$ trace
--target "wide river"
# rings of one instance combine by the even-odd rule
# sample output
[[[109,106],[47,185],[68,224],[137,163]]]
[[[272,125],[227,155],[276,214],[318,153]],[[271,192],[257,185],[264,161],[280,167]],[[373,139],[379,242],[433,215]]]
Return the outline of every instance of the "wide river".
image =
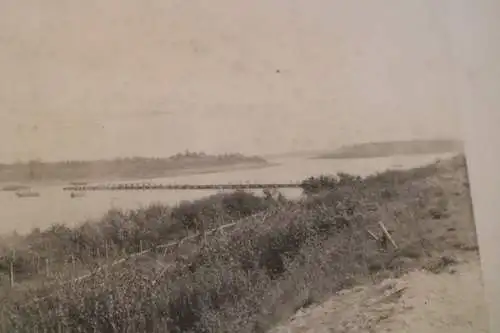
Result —
[[[74,225],[89,219],[97,219],[111,208],[136,208],[156,202],[160,202],[173,205],[183,200],[192,200],[215,193],[215,191],[203,190],[161,190],[139,191],[103,191],[89,192],[83,197],[70,199],[69,192],[62,191],[62,186],[51,186],[47,185],[32,188],[40,193],[40,197],[31,197],[19,198],[12,192],[0,192],[0,234],[8,233],[16,230],[20,233],[28,232],[36,227],[44,228],[54,223],[64,223],[68,225]],[[150,180],[156,183],[194,184],[227,183],[284,183],[300,181],[310,176],[343,172],[360,175],[366,175],[389,169],[406,169],[431,163],[439,158],[444,158],[452,156],[451,154],[439,155],[399,156],[387,158],[379,158],[344,160],[325,159],[287,158],[269,160],[279,164],[265,168],[229,171],[181,176]],[[281,192],[289,197],[295,197],[300,195],[300,189],[285,189]]]

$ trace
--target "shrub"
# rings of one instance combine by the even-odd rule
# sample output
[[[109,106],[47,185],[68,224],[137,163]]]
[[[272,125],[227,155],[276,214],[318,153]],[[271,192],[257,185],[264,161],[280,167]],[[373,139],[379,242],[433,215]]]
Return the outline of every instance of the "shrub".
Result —
[[[83,266],[92,266],[107,257],[111,258],[121,256],[126,253],[138,252],[141,247],[145,249],[185,237],[187,232],[200,232],[203,228],[210,229],[237,219],[246,217],[265,210],[278,203],[245,191],[237,191],[228,193],[217,194],[190,202],[183,202],[174,208],[159,204],[153,204],[143,208],[127,211],[116,209],[111,209],[97,222],[88,221],[75,228],[70,228],[63,225],[54,225],[45,231],[35,230],[30,234],[26,236],[22,243],[25,249],[17,251],[14,266],[18,273],[16,280],[21,281],[43,271],[45,259],[50,261],[51,271],[65,270],[65,265],[75,259]],[[8,265],[6,261],[10,254],[5,254],[5,258],[0,260],[0,272],[8,273]]]

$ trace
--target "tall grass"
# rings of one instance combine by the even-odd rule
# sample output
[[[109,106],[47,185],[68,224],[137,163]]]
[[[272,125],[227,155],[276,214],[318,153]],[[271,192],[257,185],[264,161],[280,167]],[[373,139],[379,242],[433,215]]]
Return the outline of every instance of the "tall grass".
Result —
[[[21,281],[45,273],[45,264],[48,259],[52,273],[66,269],[65,265],[74,260],[84,266],[90,266],[102,260],[115,258],[159,245],[185,237],[190,234],[214,228],[226,223],[263,211],[276,204],[275,201],[242,191],[237,191],[230,193],[221,193],[190,202],[182,202],[174,208],[160,204],[153,204],[141,209],[127,210],[112,209],[98,221],[88,221],[75,228],[71,228],[61,224],[54,225],[45,231],[35,230],[18,243],[14,259],[14,264],[16,280]],[[10,249],[4,249],[3,254],[0,258],[0,273],[8,274],[9,266],[8,261],[12,258]]]

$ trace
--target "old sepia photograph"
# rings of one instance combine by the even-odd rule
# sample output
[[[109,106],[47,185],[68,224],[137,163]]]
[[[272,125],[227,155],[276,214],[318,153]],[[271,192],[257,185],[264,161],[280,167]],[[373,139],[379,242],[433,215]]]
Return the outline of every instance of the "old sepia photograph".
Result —
[[[1,0],[0,5],[0,297],[0,333],[307,333],[319,332],[358,333],[412,332],[441,333],[489,332],[489,316],[486,304],[460,112],[464,100],[459,92],[451,35],[463,33],[449,29],[453,14],[439,1],[283,0],[101,0],[69,1]]]

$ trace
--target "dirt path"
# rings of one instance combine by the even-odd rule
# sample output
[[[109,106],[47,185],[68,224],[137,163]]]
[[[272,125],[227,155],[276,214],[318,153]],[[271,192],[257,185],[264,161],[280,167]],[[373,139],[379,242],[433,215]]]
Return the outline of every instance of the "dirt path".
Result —
[[[437,274],[426,271],[414,271],[398,279],[387,280],[377,285],[359,287],[339,293],[323,304],[299,312],[287,323],[274,329],[272,333],[321,333],[325,332],[346,333],[381,333],[392,332],[403,333],[408,332],[445,333],[488,332],[488,316],[483,299],[483,291],[479,261],[477,257],[468,258],[457,265]]]

